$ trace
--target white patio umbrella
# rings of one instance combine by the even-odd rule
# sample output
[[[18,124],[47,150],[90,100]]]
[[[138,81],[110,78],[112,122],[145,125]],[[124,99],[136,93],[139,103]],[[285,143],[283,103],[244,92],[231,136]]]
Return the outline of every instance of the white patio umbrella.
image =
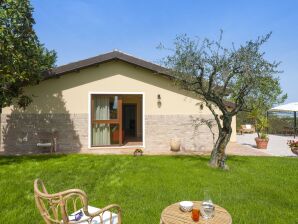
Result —
[[[268,111],[281,112],[293,112],[294,116],[294,136],[295,138],[297,127],[297,118],[298,106],[298,102],[292,102],[294,103],[290,103],[283,105],[282,105],[275,107],[272,108]]]

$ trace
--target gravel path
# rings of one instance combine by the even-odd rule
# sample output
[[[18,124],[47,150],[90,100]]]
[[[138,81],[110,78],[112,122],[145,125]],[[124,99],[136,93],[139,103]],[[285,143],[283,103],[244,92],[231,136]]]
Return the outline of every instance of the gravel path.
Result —
[[[291,136],[270,135],[269,135],[269,142],[267,150],[262,150],[258,149],[256,150],[263,151],[264,151],[269,154],[275,156],[295,156],[297,155],[293,154],[287,144],[287,140],[291,140],[295,139]],[[256,149],[255,136],[256,138],[257,134],[245,134],[241,135],[237,135],[237,143],[243,145]],[[296,137],[296,140],[298,140],[298,137]]]

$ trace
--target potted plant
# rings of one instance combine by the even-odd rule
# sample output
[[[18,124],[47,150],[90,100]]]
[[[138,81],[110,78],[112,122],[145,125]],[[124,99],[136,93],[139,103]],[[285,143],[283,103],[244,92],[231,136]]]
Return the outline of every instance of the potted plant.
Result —
[[[298,155],[298,141],[293,140],[289,140],[287,143],[291,149],[291,150],[294,154]]]
[[[263,114],[265,114],[264,109],[260,107],[254,107],[250,112],[248,116],[248,118],[252,120],[254,124],[257,133],[257,137],[255,139],[257,148],[260,149],[267,149],[267,144],[268,146],[269,139],[266,133],[266,129],[268,128],[268,122],[267,117]]]
[[[268,135],[264,132],[266,132],[266,128],[268,127],[268,121],[266,117],[262,115],[260,115],[256,118],[255,123],[256,131],[258,136],[255,138],[256,144],[258,149],[267,149],[267,147],[269,140]]]

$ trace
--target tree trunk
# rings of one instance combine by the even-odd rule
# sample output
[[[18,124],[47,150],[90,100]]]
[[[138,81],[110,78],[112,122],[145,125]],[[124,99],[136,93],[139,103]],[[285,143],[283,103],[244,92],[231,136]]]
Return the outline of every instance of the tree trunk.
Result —
[[[211,155],[210,162],[209,161],[210,166],[219,168],[226,169],[228,168],[225,162],[226,161],[226,157],[225,153],[226,147],[230,139],[232,133],[232,129],[231,125],[232,121],[232,116],[228,115],[224,115],[223,118],[222,128],[219,131],[219,135],[217,140],[213,148]]]
[[[1,119],[2,115],[2,106],[0,106],[0,151],[2,148],[1,149],[2,146],[2,117]]]

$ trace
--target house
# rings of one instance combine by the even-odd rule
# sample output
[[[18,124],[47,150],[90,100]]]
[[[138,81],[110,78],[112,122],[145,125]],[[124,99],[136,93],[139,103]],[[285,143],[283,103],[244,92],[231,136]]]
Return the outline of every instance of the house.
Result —
[[[117,148],[122,147],[132,148],[141,147],[149,151],[169,151],[169,143],[172,138],[180,138],[183,148],[190,150],[208,150],[212,148],[213,137],[208,127],[203,125],[195,128],[193,120],[197,118],[213,119],[211,112],[198,98],[191,93],[182,90],[175,86],[167,69],[160,66],[118,51],[108,53],[55,68],[39,85],[25,88],[25,92],[33,97],[33,103],[24,111],[15,107],[3,108],[1,118],[1,151],[8,153],[34,153],[41,149],[36,148],[38,141],[37,134],[42,131],[56,131],[58,138],[58,151],[64,152],[105,147]],[[236,122],[234,118],[231,141],[236,141]]]

